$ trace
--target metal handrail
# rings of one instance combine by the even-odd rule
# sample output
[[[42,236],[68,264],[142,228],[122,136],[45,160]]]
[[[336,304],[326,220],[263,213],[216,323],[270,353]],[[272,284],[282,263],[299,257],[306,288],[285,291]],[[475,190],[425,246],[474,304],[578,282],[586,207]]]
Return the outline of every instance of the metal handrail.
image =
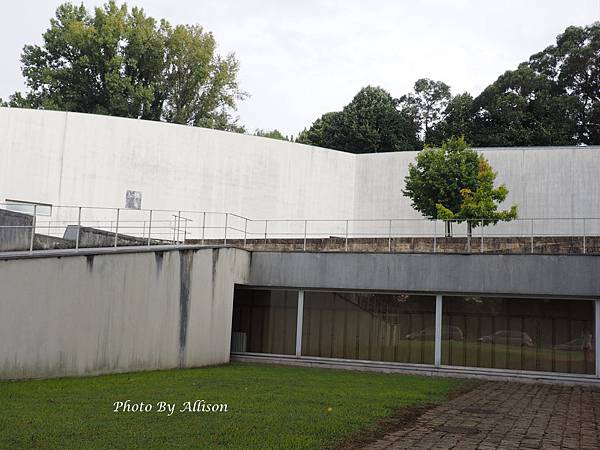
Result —
[[[85,240],[81,230],[110,234],[112,238],[111,246],[117,247],[142,240],[149,246],[157,243],[179,245],[193,239],[214,244],[220,241],[225,245],[232,240],[244,241],[244,247],[249,239],[258,239],[267,244],[270,239],[302,239],[303,249],[307,249],[307,240],[315,237],[344,239],[344,251],[349,251],[352,238],[387,239],[387,250],[392,251],[395,240],[402,238],[433,238],[433,252],[439,251],[441,238],[467,238],[468,250],[479,248],[483,253],[485,240],[500,237],[517,237],[530,239],[530,253],[535,253],[535,240],[544,237],[572,237],[581,241],[581,253],[587,253],[590,247],[599,246],[589,239],[600,235],[600,217],[551,217],[517,218],[510,222],[499,222],[495,224],[485,224],[485,222],[498,222],[492,219],[452,220],[446,222],[461,225],[452,237],[439,232],[437,224],[445,221],[422,218],[397,218],[275,219],[253,219],[231,212],[163,209],[133,209],[66,205],[41,205],[50,208],[50,214],[37,215],[38,204],[28,204],[0,203],[0,209],[7,209],[31,218],[28,224],[0,225],[0,245],[12,228],[17,233],[26,230],[30,253],[34,250],[36,233],[46,231],[49,237],[59,237],[52,234],[63,232],[65,241],[67,228],[76,227],[75,250],[79,249]],[[463,223],[473,223],[468,234]],[[542,227],[542,222],[551,222],[551,226]],[[419,229],[415,229],[414,223],[423,223]],[[131,218],[132,213],[141,217],[136,220]],[[170,214],[170,218],[163,218],[160,214]],[[87,221],[82,217],[86,214],[91,217]],[[410,224],[409,229],[404,228],[402,224]],[[108,217],[99,220],[98,215]],[[31,210],[31,214],[24,210]]]

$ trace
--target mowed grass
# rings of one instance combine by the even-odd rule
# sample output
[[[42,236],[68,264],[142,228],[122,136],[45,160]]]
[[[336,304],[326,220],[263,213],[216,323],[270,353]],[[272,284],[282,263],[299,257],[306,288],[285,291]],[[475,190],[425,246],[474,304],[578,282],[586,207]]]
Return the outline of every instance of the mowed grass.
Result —
[[[342,444],[361,431],[376,429],[379,422],[404,407],[444,401],[451,391],[461,386],[461,380],[388,374],[264,365],[231,364],[224,366],[194,369],[131,373],[92,377],[0,382],[0,448],[14,449],[23,448],[127,448],[280,449],[306,449],[329,448]],[[228,404],[228,413],[205,413],[179,412],[185,402],[196,400]],[[113,402],[128,400],[153,404],[153,411],[145,413],[113,413]],[[170,416],[156,412],[156,404],[159,400],[177,404],[176,412]]]

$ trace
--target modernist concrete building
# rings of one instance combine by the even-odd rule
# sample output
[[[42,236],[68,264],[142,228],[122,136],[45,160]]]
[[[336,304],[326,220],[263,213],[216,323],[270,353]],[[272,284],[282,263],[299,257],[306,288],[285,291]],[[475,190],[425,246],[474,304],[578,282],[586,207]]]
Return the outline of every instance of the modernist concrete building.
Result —
[[[600,331],[600,259],[596,253],[600,230],[600,147],[584,147],[480,149],[511,191],[506,204],[518,203],[522,221],[486,232],[486,238],[504,236],[531,239],[531,254],[508,254],[512,246],[499,251],[484,251],[484,235],[480,239],[482,253],[441,254],[436,249],[436,224],[422,220],[402,194],[403,180],[415,152],[357,155],[263,138],[167,124],[92,115],[1,108],[0,119],[0,208],[24,211],[25,242],[32,243],[25,251],[0,254],[0,378],[14,378],[85,374],[214,364],[236,359],[454,375],[529,377],[548,380],[600,382],[600,349],[596,337]],[[348,237],[373,238],[387,236],[389,246],[385,252],[317,252],[268,247],[269,239],[306,236],[309,219],[312,237],[340,236],[348,249]],[[110,248],[80,248],[82,225],[115,238]],[[407,236],[425,236],[434,243],[429,253],[411,250],[398,252],[391,242]],[[534,236],[566,236],[571,240],[550,255],[534,250]],[[45,226],[48,234],[77,244],[75,249],[34,250]],[[241,240],[264,235],[265,249],[235,248]],[[149,245],[137,248],[135,238]]]

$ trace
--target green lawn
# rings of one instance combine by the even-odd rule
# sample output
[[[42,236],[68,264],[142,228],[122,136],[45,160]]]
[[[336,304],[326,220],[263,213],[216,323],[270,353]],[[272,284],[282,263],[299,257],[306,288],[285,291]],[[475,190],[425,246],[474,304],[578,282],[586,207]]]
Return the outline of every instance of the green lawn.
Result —
[[[7,382],[0,382],[0,448],[200,448],[204,449],[237,448],[300,448],[305,449],[330,448],[339,445],[358,432],[375,428],[379,422],[405,406],[444,401],[451,391],[460,387],[463,382],[450,379],[318,369],[260,365],[231,364],[224,366],[194,369],[131,373],[93,377]],[[221,413],[179,412],[185,401],[204,400],[208,403],[227,403],[229,412]],[[128,400],[153,404],[153,411],[141,413],[113,413],[113,402]],[[177,407],[171,416],[156,412],[156,403],[160,401],[176,403]]]

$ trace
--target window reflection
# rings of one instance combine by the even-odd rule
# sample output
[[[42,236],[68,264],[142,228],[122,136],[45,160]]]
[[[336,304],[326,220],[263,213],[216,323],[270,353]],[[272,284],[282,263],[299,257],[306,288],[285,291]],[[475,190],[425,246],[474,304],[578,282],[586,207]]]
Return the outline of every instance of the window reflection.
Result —
[[[434,348],[435,297],[403,294],[373,294],[338,292],[305,292],[302,354],[308,356],[427,364],[433,364]]]
[[[593,301],[484,297],[462,297],[446,296],[443,301],[443,326],[459,329],[465,339],[458,340],[442,335],[442,363],[448,365],[538,371],[593,374],[595,370],[593,327]]]
[[[595,374],[594,305],[592,301],[466,296],[444,296],[443,301],[442,328],[442,364],[456,366],[587,374]],[[304,313],[302,335],[302,356],[426,364],[433,364],[435,341],[435,296],[427,295],[305,291],[304,297]],[[273,354],[295,354],[298,291],[284,290],[260,290],[235,288],[231,348],[232,352],[251,352]]]
[[[296,327],[297,313],[297,301],[298,295],[297,291],[235,289],[234,300],[231,352],[249,352],[279,354],[295,354]]]

